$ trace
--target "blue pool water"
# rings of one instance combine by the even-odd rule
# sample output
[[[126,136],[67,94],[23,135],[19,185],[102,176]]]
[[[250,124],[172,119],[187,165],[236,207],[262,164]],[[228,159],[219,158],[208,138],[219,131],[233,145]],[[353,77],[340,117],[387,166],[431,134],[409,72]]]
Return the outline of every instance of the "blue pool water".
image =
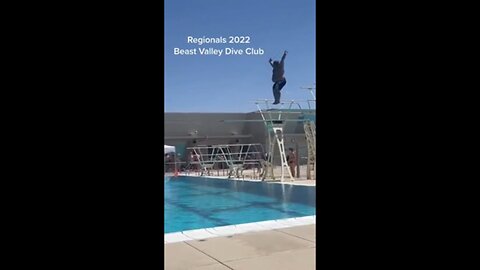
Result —
[[[187,230],[229,225],[269,220],[304,216],[315,215],[315,187],[274,184],[270,183],[227,180],[213,179],[201,177],[186,177],[182,176],[165,180],[165,203],[164,214],[165,220],[164,227],[165,233],[177,232]]]

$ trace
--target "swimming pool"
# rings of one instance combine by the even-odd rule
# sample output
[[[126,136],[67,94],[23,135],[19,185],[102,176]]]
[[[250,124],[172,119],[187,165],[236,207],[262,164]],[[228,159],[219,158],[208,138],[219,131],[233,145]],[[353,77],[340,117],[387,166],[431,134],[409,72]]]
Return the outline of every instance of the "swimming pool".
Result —
[[[269,183],[216,179],[201,177],[191,177],[182,176],[165,180],[164,232],[169,233],[197,229],[271,220],[315,215],[315,187],[275,184]]]

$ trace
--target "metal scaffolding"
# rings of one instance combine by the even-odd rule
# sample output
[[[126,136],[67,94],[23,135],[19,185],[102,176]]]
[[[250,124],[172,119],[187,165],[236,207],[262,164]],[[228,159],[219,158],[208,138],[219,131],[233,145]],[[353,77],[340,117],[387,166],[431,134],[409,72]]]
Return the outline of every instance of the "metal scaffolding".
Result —
[[[267,152],[266,169],[262,179],[263,180],[268,177],[275,180],[274,169],[274,158],[275,146],[278,146],[281,164],[281,174],[280,179],[283,183],[285,179],[285,171],[287,172],[290,180],[294,182],[294,177],[291,173],[287,160],[284,143],[284,128],[286,123],[286,119],[282,119],[282,110],[273,110],[269,108],[270,100],[257,100],[255,103],[261,116],[267,130],[268,141],[267,142]],[[291,108],[295,103],[290,101],[289,108]],[[281,108],[284,103],[280,103]]]
[[[307,179],[316,179],[316,129],[315,122],[313,121],[305,121],[304,124],[305,136],[306,134],[307,148],[308,153],[307,162]],[[313,170],[313,174],[312,176],[312,172]]]
[[[266,128],[267,134],[266,151],[265,156],[261,144],[238,144],[203,146],[199,146],[187,148],[193,151],[198,160],[194,161],[193,164],[199,164],[202,175],[206,174],[210,174],[210,170],[217,164],[223,163],[227,165],[229,170],[229,178],[233,176],[240,177],[246,165],[251,164],[258,166],[261,170],[260,176],[262,180],[269,178],[275,180],[274,167],[274,162],[275,150],[277,147],[280,155],[281,170],[280,181],[285,181],[287,177],[290,181],[294,181],[294,177],[291,172],[287,160],[287,156],[285,150],[284,135],[284,129],[287,122],[303,122],[307,147],[308,156],[307,167],[307,179],[316,179],[316,127],[315,120],[316,100],[314,91],[316,87],[308,87],[302,89],[308,89],[314,98],[303,101],[293,100],[279,103],[279,105],[272,108],[270,104],[273,100],[254,100],[262,119],[248,120],[221,120],[224,122],[263,122]],[[297,114],[300,117],[293,119],[285,115]],[[239,152],[231,152],[232,147],[240,147]],[[306,102],[307,108],[301,106],[301,102]],[[258,149],[252,152],[248,152],[253,148]],[[247,158],[247,153],[251,153],[250,158]],[[256,158],[251,158],[253,154]]]
[[[316,179],[316,123],[315,125],[316,120],[314,115],[304,115],[305,122],[304,123],[304,128],[307,144],[308,153],[307,162],[307,179]],[[314,106],[313,109],[316,109],[316,87],[315,86],[311,87],[300,87],[303,89],[309,90],[314,100],[308,100],[308,106],[310,110],[312,108],[311,103],[312,102]],[[313,171],[313,176],[312,174]]]
[[[190,164],[199,165],[200,169],[201,175],[211,175],[211,170],[222,168],[226,166],[228,170],[228,178],[234,177],[239,178],[243,178],[243,170],[250,168],[258,170],[259,177],[263,174],[265,165],[264,151],[261,144],[219,144],[217,145],[188,147],[187,150],[189,150],[193,153],[195,160],[191,161]]]

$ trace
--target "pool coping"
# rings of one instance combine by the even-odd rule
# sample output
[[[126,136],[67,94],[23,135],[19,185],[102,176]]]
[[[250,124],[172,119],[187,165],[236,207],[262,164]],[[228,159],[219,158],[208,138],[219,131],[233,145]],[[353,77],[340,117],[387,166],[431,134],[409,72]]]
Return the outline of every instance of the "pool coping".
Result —
[[[316,180],[310,180],[314,182],[311,183],[303,183],[303,181],[310,181],[307,179],[298,179],[294,181],[290,181],[286,180],[285,181],[275,180],[271,180],[251,179],[247,179],[231,177],[229,178],[225,176],[209,176],[191,175],[183,173],[180,173],[178,176],[190,177],[195,178],[195,177],[202,178],[206,178],[222,180],[239,181],[251,182],[264,183],[275,184],[288,185],[305,186],[316,187]]]
[[[169,233],[164,234],[164,244],[166,244],[196,240],[202,240],[215,237],[230,236],[244,233],[262,231],[308,225],[315,224],[316,222],[316,215],[309,216],[305,216],[301,217],[271,220],[257,222],[232,225],[216,227],[191,230]]]

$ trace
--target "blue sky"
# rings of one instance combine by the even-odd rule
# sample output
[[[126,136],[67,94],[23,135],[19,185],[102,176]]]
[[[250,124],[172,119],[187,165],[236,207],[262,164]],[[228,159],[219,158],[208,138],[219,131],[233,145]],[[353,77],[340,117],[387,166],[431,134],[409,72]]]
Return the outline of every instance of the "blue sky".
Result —
[[[248,112],[257,110],[252,100],[261,99],[273,99],[271,76],[272,71],[267,59],[280,59],[284,50],[289,51],[285,63],[285,76],[288,82],[282,91],[282,101],[291,100],[305,100],[310,98],[310,92],[299,88],[315,84],[315,0],[165,0],[165,112]],[[250,44],[187,44],[187,36],[212,38],[223,37],[229,41],[229,36],[250,36]],[[225,55],[225,48],[243,49],[252,48],[256,49],[260,48],[264,51],[264,55]],[[199,55],[199,48],[223,49],[223,55]],[[197,55],[174,55],[174,48],[187,49],[196,48]]]

